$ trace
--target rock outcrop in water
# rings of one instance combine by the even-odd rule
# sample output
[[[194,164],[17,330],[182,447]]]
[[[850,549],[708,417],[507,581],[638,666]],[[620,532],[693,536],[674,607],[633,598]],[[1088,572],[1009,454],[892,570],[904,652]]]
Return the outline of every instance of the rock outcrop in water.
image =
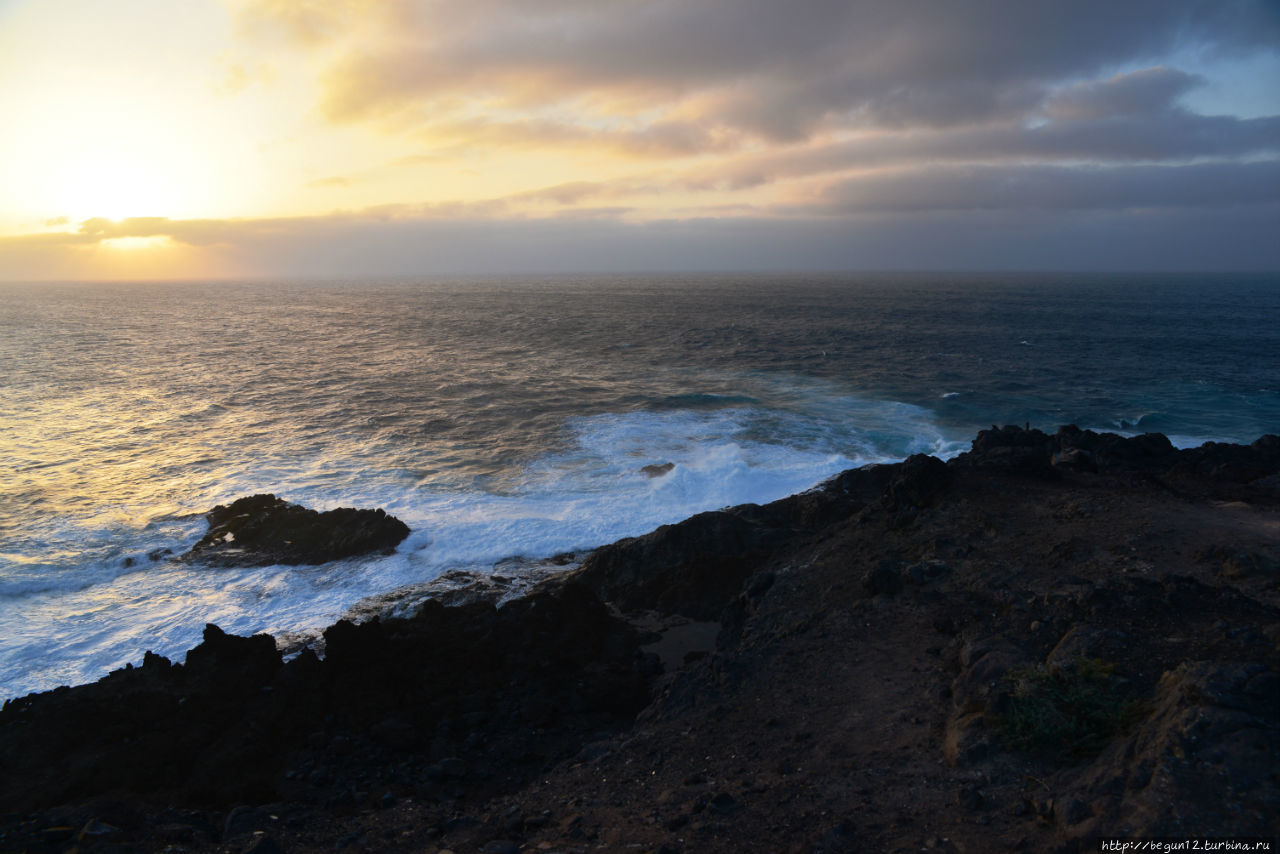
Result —
[[[268,637],[234,638],[211,626],[182,666],[155,656],[93,684],[11,701],[0,714],[0,850],[233,852],[638,850],[656,852],[1093,851],[1098,837],[1275,837],[1280,800],[1274,760],[1280,749],[1280,438],[1178,451],[1162,436],[1123,437],[1064,428],[1055,434],[1008,427],[980,432],[970,451],[947,463],[926,456],[847,472],[815,489],[768,505],[730,508],[605,547],[534,595],[505,605],[426,606],[416,617],[330,627],[323,660],[310,652],[284,663]]]
[[[381,509],[342,508],[321,512],[287,502],[271,494],[261,494],[238,499],[229,505],[219,505],[206,515],[211,529],[183,558],[220,567],[315,564],[377,552],[390,553],[410,532],[406,524]]]

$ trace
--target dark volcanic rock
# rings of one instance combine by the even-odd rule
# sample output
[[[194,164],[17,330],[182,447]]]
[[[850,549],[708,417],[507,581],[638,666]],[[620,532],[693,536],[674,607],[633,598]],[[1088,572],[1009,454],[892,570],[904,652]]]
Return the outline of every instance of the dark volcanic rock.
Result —
[[[188,652],[185,667],[188,677],[194,681],[206,680],[217,684],[220,691],[237,685],[252,689],[268,683],[281,666],[281,657],[271,636],[262,634],[246,637],[228,635],[214,624],[207,624],[204,630],[202,643]]]
[[[1093,764],[1073,779],[1067,790],[1077,800],[1095,805],[1090,814],[1057,816],[1069,837],[1090,837],[1107,831],[1133,836],[1163,836],[1211,826],[1216,834],[1251,835],[1272,824],[1280,806],[1280,783],[1275,774],[1274,757],[1280,754],[1280,677],[1259,662],[1196,662],[1186,662],[1163,676],[1156,689],[1149,716],[1124,739],[1118,741]]]
[[[1010,426],[994,427],[990,430],[981,430],[971,444],[971,450],[957,457],[955,462],[957,466],[1000,470],[1040,477],[1052,478],[1057,475],[1051,465],[1055,447],[1054,439],[1041,431]]]
[[[932,456],[917,454],[906,459],[898,468],[886,489],[886,497],[892,507],[900,511],[904,509],[917,509],[931,503],[935,497],[951,484],[952,476],[945,463]]]
[[[1104,472],[1154,472],[1167,470],[1175,464],[1177,451],[1165,436],[1156,433],[1127,438],[1110,432],[1101,434],[1071,426],[1062,427],[1053,437],[1039,430],[1006,425],[979,432],[968,451],[955,459],[957,466],[997,470],[1049,478],[1058,477],[1058,469]]]
[[[357,777],[381,774],[382,765],[425,748],[470,759],[480,749],[496,751],[504,776],[524,762],[535,767],[557,751],[576,753],[586,735],[628,723],[648,699],[646,679],[637,667],[639,636],[580,585],[566,584],[556,593],[538,593],[498,610],[486,602],[452,609],[430,601],[415,618],[337,624],[326,630],[326,659],[308,651],[284,665],[270,636],[234,637],[210,624],[183,666],[149,654],[145,666],[120,670],[94,684],[33,695],[6,703],[0,716],[0,803],[15,809],[34,809],[105,792],[159,793],[171,802],[220,806],[268,802],[278,797],[288,762],[307,762],[309,786],[293,782],[292,795],[341,784]]]
[[[710,621],[717,617],[764,554],[787,539],[789,529],[749,519],[743,507],[703,513],[677,524],[663,526],[644,536],[625,539],[594,551],[575,574],[602,598],[624,609],[652,609]]]
[[[1164,434],[1150,433],[1129,437],[1111,433],[1098,433],[1068,424],[1051,436],[1039,430],[1014,426],[995,427],[979,432],[969,451],[957,457],[952,464],[957,467],[986,469],[1049,478],[1057,477],[1062,470],[1109,474],[1132,473],[1165,476],[1198,478],[1206,481],[1236,484],[1257,483],[1259,491],[1269,491],[1265,480],[1280,473],[1280,436],[1266,435],[1249,445],[1210,442],[1195,448],[1177,449]]]
[[[863,578],[863,587],[871,595],[892,595],[901,591],[905,586],[905,578],[896,560],[888,559],[880,562],[877,566],[866,573]]]
[[[1072,425],[1061,428],[1053,438],[1056,445],[1056,450],[1069,457],[1073,451],[1086,451],[1096,464],[1097,470],[1101,472],[1158,472],[1170,469],[1177,461],[1178,451],[1164,435],[1157,433],[1149,433],[1132,437],[1082,430]]]
[[[811,490],[781,499],[767,506],[769,510],[802,530],[819,530],[833,523],[847,518],[862,508],[880,498],[902,470],[903,463],[873,464],[845,471],[833,477]]]
[[[1280,470],[1280,436],[1271,434],[1261,437],[1248,446],[1233,444],[1210,442],[1195,448],[1185,449],[1179,452],[1179,466],[1209,478],[1237,483],[1248,483],[1275,476]]]
[[[206,515],[211,529],[184,557],[223,567],[281,564],[316,564],[373,552],[390,553],[410,532],[404,523],[382,510],[343,508],[322,512],[289,503],[268,493],[238,499],[229,506],[219,505]]]
[[[624,539],[595,550],[573,575],[603,599],[625,610],[654,610],[704,620],[717,620],[740,591],[744,582],[764,565],[778,547],[794,544],[797,538],[849,519],[861,509],[875,505],[891,513],[898,523],[908,522],[920,508],[930,504],[951,483],[952,475],[946,464],[932,456],[915,455],[901,463],[872,465],[844,472],[811,490],[761,506],[751,504],[698,514],[680,523],[663,526],[644,536]]]

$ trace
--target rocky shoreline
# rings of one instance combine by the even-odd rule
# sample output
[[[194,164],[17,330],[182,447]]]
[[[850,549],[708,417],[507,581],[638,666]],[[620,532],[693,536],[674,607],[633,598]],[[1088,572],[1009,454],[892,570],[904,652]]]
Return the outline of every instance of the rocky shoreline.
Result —
[[[978,433],[970,451],[946,463],[926,456],[848,471],[811,491],[770,504],[715,511],[601,548],[526,596],[503,605],[426,603],[413,617],[337,624],[325,631],[325,658],[306,652],[284,663],[271,637],[232,638],[212,625],[181,666],[155,655],[94,683],[9,701],[0,715],[0,850],[39,852],[271,852],[795,851],[1095,851],[1098,837],[1277,837],[1280,800],[1280,437],[1178,450],[1159,434],[1128,438],[1065,427],[1053,434],[1007,426]],[[377,515],[352,517],[381,549],[399,530]],[[230,533],[205,545],[241,562],[245,539]]]

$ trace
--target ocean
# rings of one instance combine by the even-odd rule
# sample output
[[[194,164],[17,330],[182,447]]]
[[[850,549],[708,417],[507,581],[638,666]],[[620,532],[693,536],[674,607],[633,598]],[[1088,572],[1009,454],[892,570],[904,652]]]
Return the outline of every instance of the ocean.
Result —
[[[515,575],[554,555],[584,550],[710,509],[792,495],[850,467],[926,452],[948,458],[964,450],[978,428],[1008,423],[1165,433],[1183,447],[1209,440],[1245,441],[1280,430],[1280,275],[781,275],[456,278],[310,282],[0,284],[0,699],[96,679],[149,651],[180,658],[210,621],[239,634],[266,631],[297,645],[340,617],[408,607],[431,580],[457,569]],[[316,508],[383,507],[414,529],[393,555],[314,566],[218,569],[174,562],[204,531],[203,513],[215,505],[263,491]],[[667,462],[671,471],[652,478],[641,468]]]

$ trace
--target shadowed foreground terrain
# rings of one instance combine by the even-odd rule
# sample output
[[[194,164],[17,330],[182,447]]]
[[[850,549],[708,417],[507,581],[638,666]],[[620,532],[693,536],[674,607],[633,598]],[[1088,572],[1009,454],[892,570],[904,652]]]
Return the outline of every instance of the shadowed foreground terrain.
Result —
[[[323,659],[308,651],[284,664],[270,637],[234,638],[211,626],[181,666],[156,656],[95,683],[10,701],[0,716],[0,850],[39,852],[406,852],[1095,851],[1097,837],[1276,836],[1280,802],[1280,438],[1178,451],[1162,436],[1119,437],[1064,428],[1054,435],[1008,427],[979,433],[971,451],[947,463],[926,456],[847,472],[812,491],[771,504],[706,513],[600,549],[531,596],[505,605],[425,606],[415,617],[330,627]]]

